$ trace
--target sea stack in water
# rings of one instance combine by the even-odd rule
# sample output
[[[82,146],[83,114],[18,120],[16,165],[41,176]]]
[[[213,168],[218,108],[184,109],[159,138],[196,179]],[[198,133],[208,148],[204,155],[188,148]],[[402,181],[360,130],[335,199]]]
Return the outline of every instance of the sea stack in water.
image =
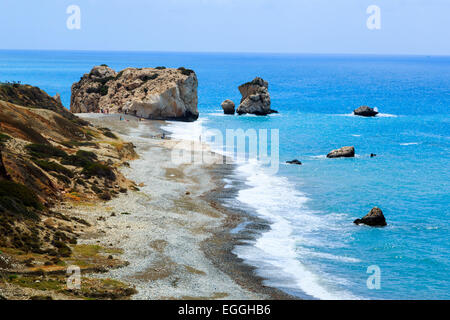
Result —
[[[257,77],[252,81],[239,86],[239,90],[242,96],[240,104],[236,112],[240,115],[244,114],[267,115],[273,113],[277,113],[277,111],[271,109],[271,101],[268,89],[269,86],[267,81],[266,81],[261,78]]]
[[[381,209],[377,207],[375,207],[371,209],[371,210],[368,214],[361,219],[357,219],[353,222],[358,225],[361,224],[365,224],[371,226],[386,226],[387,224],[385,218]]]
[[[235,113],[235,105],[233,101],[228,99],[224,101],[223,101],[221,105],[222,108],[224,112],[224,114],[230,115],[234,115]]]
[[[327,155],[327,158],[329,158],[354,157],[355,155],[355,148],[352,146],[346,146],[341,148],[333,150]]]
[[[71,112],[78,113],[108,111],[110,113],[122,112],[149,119],[168,120],[195,121],[199,115],[197,107],[198,101],[197,91],[198,81],[195,72],[186,68],[172,69],[162,67],[154,68],[127,68],[118,73],[105,65],[94,67],[89,73],[84,75],[79,82],[72,84]]]
[[[373,117],[377,115],[379,113],[373,108],[371,108],[367,106],[361,106],[353,111],[354,115],[356,115],[366,117]]]
[[[285,162],[288,164],[302,165],[302,162],[297,159],[293,159],[295,160],[287,161]]]

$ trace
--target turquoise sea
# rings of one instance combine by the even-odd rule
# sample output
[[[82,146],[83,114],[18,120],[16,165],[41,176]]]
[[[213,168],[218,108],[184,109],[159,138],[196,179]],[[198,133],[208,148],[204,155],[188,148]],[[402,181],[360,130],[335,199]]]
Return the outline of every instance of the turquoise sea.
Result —
[[[252,208],[253,212],[269,221],[271,228],[254,241],[235,248],[235,253],[249,263],[255,265],[257,273],[267,278],[267,283],[302,297],[324,299],[354,298],[367,299],[450,299],[450,187],[450,57],[424,56],[294,55],[268,54],[241,54],[33,51],[0,51],[0,81],[19,81],[41,87],[52,95],[60,92],[64,105],[70,107],[70,86],[95,65],[106,64],[117,70],[127,67],[182,66],[196,70],[199,80],[199,120],[196,124],[170,123],[174,134],[188,134],[194,125],[217,129],[279,129],[280,162],[297,158],[303,162],[303,166],[281,165],[278,174],[265,174],[258,162],[251,161],[239,165],[227,182],[231,186],[237,181],[244,185],[229,205]],[[281,113],[267,117],[245,116],[223,116],[220,104],[224,99],[241,100],[237,86],[259,76],[269,81],[273,108]],[[353,225],[352,221],[365,215],[374,206],[379,206],[384,212],[389,225],[384,228],[373,228]],[[352,159],[326,159],[325,155],[331,150],[345,145],[355,145],[357,156]],[[351,116],[352,110],[361,105],[377,107],[382,114],[374,119]],[[375,265],[381,269],[380,289],[369,290],[366,283],[368,277],[367,268]],[[371,153],[378,155],[370,159]]]

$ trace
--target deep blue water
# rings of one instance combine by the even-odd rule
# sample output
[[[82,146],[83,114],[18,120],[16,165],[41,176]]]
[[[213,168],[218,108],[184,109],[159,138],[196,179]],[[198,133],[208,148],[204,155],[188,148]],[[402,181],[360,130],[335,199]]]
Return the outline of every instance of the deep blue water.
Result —
[[[233,204],[249,206],[272,223],[272,230],[250,245],[236,248],[235,252],[258,267],[258,273],[269,278],[268,283],[300,295],[321,298],[421,299],[450,298],[449,168],[450,160],[450,57],[402,56],[302,55],[91,52],[0,51],[0,81],[19,81],[39,86],[50,94],[60,93],[64,104],[69,107],[71,85],[95,65],[105,63],[117,70],[130,66],[139,67],[159,66],[176,67],[184,66],[195,70],[199,79],[199,97],[200,123],[211,129],[279,129],[280,162],[297,158],[303,162],[302,166],[281,165],[278,174],[270,175],[258,171],[258,164],[248,163],[237,168],[236,177],[247,184]],[[241,116],[223,116],[219,104],[228,97],[238,103],[240,98],[237,86],[259,75],[269,81],[273,107],[281,113],[268,117]],[[389,225],[384,228],[372,228],[352,225],[353,220],[366,214],[375,205],[383,209]],[[325,155],[331,150],[346,145],[355,145],[357,156],[353,159],[326,159]],[[372,265],[380,266],[381,274],[381,289],[368,290],[366,269]],[[369,119],[351,116],[351,111],[361,105],[377,107],[383,116]],[[178,129],[185,124],[174,124]],[[378,156],[370,159],[370,153]]]

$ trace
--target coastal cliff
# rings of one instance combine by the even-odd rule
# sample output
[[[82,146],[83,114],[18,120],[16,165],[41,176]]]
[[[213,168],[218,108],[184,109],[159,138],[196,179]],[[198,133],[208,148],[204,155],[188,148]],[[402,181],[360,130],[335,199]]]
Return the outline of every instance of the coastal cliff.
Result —
[[[137,157],[132,144],[123,141],[107,128],[97,128],[67,111],[58,100],[51,97],[39,88],[15,83],[0,84],[0,292],[12,298],[40,295],[42,286],[51,282],[56,286],[64,288],[65,279],[55,275],[66,271],[66,265],[77,263],[85,270],[105,270],[123,265],[123,261],[100,254],[101,248],[88,263],[80,250],[85,250],[86,246],[78,244],[78,239],[84,235],[83,230],[92,226],[83,219],[61,213],[57,208],[63,204],[93,203],[108,200],[135,188],[134,183],[125,178],[119,170],[120,166]],[[107,288],[100,282],[93,281],[93,285],[79,297],[93,297],[100,291],[104,292],[104,298],[124,298],[135,292],[121,285],[116,288]],[[62,289],[62,298],[70,298],[72,293]],[[2,280],[4,274],[8,275],[6,283]]]
[[[195,72],[184,68],[175,69],[162,67],[152,68],[127,68],[118,73],[105,65],[94,67],[89,73],[84,75],[80,80],[72,85],[72,92],[70,109],[74,113],[99,112],[103,111],[111,113],[126,113],[149,119],[163,120],[195,121],[199,115],[197,106],[198,102],[197,88],[198,82]]]

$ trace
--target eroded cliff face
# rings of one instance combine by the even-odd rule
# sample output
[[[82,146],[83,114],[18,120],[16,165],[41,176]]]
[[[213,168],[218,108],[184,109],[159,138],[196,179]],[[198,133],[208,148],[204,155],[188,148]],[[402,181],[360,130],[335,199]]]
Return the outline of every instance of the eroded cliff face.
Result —
[[[165,120],[195,121],[198,117],[198,97],[197,93],[198,81],[194,71],[182,68],[176,69],[170,69],[161,67],[155,68],[127,68],[118,73],[107,66],[97,66],[92,69],[90,73],[83,76],[80,81],[72,85],[71,111],[75,113],[96,112],[107,111],[111,113],[127,113],[148,119]]]
[[[110,199],[133,188],[135,184],[126,179],[117,169],[128,161],[137,157],[132,144],[123,141],[106,128],[97,128],[67,111],[59,102],[37,87],[14,84],[0,84],[0,249],[9,248],[40,254],[60,255],[66,257],[70,256],[70,248],[59,242],[69,240],[71,245],[76,239],[77,234],[62,228],[49,227],[45,224],[46,220],[56,221],[61,217],[53,212],[55,205],[65,202],[77,203]]]

